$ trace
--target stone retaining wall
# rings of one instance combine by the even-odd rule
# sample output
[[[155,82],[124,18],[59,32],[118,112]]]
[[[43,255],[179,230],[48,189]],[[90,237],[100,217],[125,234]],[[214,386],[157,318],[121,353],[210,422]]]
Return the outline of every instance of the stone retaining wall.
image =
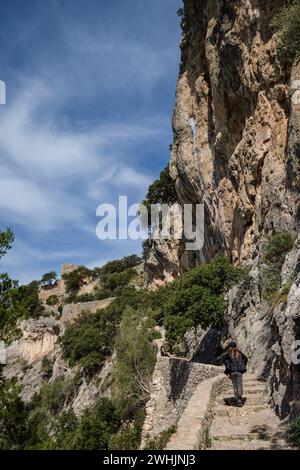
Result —
[[[205,433],[209,428],[212,421],[213,413],[212,409],[215,397],[218,392],[218,386],[223,381],[224,375],[222,374],[216,376],[202,381],[197,387],[192,397],[188,403],[178,423],[176,432],[171,437],[169,442],[166,447],[166,450],[198,450],[205,447]]]
[[[158,356],[156,366],[153,375],[153,380],[150,399],[146,406],[146,417],[144,423],[142,437],[142,449],[145,445],[147,440],[155,437],[172,426],[177,424],[191,398],[199,384],[205,380],[219,375],[222,371],[220,367],[192,362],[184,359],[164,357]]]

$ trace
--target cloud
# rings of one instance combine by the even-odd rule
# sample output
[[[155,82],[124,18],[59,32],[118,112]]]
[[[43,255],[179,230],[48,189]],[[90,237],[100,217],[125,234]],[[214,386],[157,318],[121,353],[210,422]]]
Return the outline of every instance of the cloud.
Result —
[[[56,99],[55,91],[48,88],[41,83],[35,81],[26,85],[0,118],[0,152],[1,158],[0,191],[0,207],[7,220],[35,231],[55,230],[61,227],[62,223],[79,226],[81,230],[93,230],[88,227],[87,212],[95,212],[88,199],[96,199],[103,197],[109,200],[116,191],[123,195],[129,188],[145,189],[152,177],[123,162],[128,157],[124,156],[130,147],[155,138],[163,133],[160,121],[149,126],[133,123],[125,125],[117,122],[103,125],[91,124],[89,128],[77,130],[76,126],[66,128],[57,124],[54,113],[47,114],[47,108],[50,100],[52,107]],[[131,165],[136,164],[131,153]]]

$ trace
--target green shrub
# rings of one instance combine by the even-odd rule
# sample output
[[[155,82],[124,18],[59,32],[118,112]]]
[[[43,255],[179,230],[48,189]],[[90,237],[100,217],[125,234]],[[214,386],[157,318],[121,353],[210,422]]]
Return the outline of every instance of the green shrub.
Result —
[[[274,308],[279,305],[282,304],[286,303],[288,299],[288,295],[290,291],[292,285],[292,281],[290,280],[278,291],[274,293],[270,302],[272,308]]]
[[[46,303],[48,306],[52,306],[57,305],[59,300],[57,295],[51,295],[46,299]]]
[[[145,450],[164,450],[169,441],[171,437],[176,431],[176,426],[171,426],[166,430],[161,432],[159,435],[152,439],[148,441],[146,447],[145,445]]]
[[[156,204],[164,204],[173,205],[177,201],[177,197],[174,180],[170,177],[169,166],[167,165],[161,173],[159,178],[150,185],[145,199],[142,203],[147,209],[148,213],[148,227],[151,227],[151,205]]]
[[[281,285],[281,270],[287,254],[292,249],[295,239],[295,235],[287,232],[279,232],[270,236],[263,246],[262,254],[263,254],[262,258],[264,265],[262,270],[263,278],[263,289],[262,291],[263,297],[271,306],[274,298],[280,289]]]
[[[21,387],[17,385],[15,380],[9,380],[5,379],[0,370],[0,450],[18,450],[24,448],[25,445],[28,439],[28,434],[26,424],[28,414],[25,405],[20,396]]]
[[[131,255],[123,258],[119,260],[114,260],[107,263],[103,266],[99,268],[95,268],[94,271],[94,276],[102,278],[103,275],[113,274],[116,273],[120,273],[136,266],[142,262],[142,259],[136,255]]]
[[[106,398],[100,398],[96,404],[85,412],[81,418],[71,438],[69,437],[69,448],[73,450],[107,450],[109,447],[109,442],[112,434],[117,432],[121,423],[119,415],[115,406],[112,401]]]
[[[123,314],[116,343],[116,359],[114,377],[115,386],[114,391],[114,395],[116,399],[121,401],[124,405],[123,412],[128,419],[130,413],[126,416],[128,410],[132,411],[145,403],[149,397],[149,390],[152,374],[156,361],[156,349],[153,343],[153,330],[147,327],[146,319],[153,313],[142,309],[135,310],[131,307],[127,307]]]
[[[18,282],[10,279],[7,273],[0,273],[0,340],[4,340],[7,344],[13,340],[17,336],[21,334],[20,330],[17,326],[17,321],[24,313],[23,309],[21,309],[16,295],[18,290]],[[12,246],[14,239],[14,235],[10,228],[5,231],[0,231],[0,260]]]
[[[23,312],[23,316],[26,318],[37,318],[43,315],[45,310],[44,307],[39,299],[39,283],[36,281],[32,281],[30,284],[21,286],[18,288],[15,294],[16,301],[18,301],[19,307]]]
[[[130,424],[127,424],[122,426],[118,433],[112,435],[109,440],[109,449],[114,450],[135,450],[139,449],[141,438],[141,426],[137,426],[134,422]]]
[[[128,305],[134,308],[136,308],[148,305],[149,295],[147,291],[137,291],[132,287],[125,286],[115,293],[117,297],[106,309],[100,310],[94,314],[87,313],[82,313],[78,319],[67,327],[64,334],[60,340],[64,358],[68,360],[71,367],[79,363],[83,368],[83,372],[89,377],[100,370],[106,358],[111,355],[114,348],[115,339],[121,319],[123,313]]]
[[[300,415],[298,415],[294,420],[288,429],[288,434],[291,441],[294,445],[300,448]]]
[[[285,62],[291,64],[300,57],[300,0],[295,0],[290,2],[280,10],[280,12],[273,18],[273,26],[277,32],[278,48],[279,57]]]
[[[57,275],[55,271],[50,271],[52,272],[45,273],[42,277],[40,281],[40,284],[45,287],[50,287],[54,285],[57,279]]]
[[[53,371],[53,364],[48,357],[46,357],[46,356],[42,359],[41,364],[42,375],[44,379],[48,380],[52,377]]]
[[[64,359],[67,359],[71,367],[78,364],[82,367],[85,375],[90,377],[100,370],[107,356],[113,353],[114,339],[118,323],[115,319],[110,317],[107,310],[100,310],[95,313],[83,312],[76,321],[68,326],[60,340]]]
[[[4,274],[0,274],[0,340],[4,340],[7,344],[13,340],[13,339],[21,334],[20,330],[17,326],[18,319],[24,316],[24,311],[21,307],[17,298],[18,285],[17,281],[11,280],[7,274],[3,273]]]
[[[73,437],[79,424],[79,420],[74,413],[72,409],[67,410],[63,410],[55,422],[53,428],[53,432],[55,437],[54,439],[53,448],[60,450],[70,450],[73,445]]]
[[[62,277],[65,283],[66,288],[66,292],[72,295],[76,295],[80,288],[83,286],[85,279],[93,277],[92,271],[87,268],[84,266],[79,266],[78,268],[72,271],[64,273]]]
[[[114,290],[121,287],[128,285],[129,283],[135,275],[136,274],[134,270],[130,268],[131,269],[129,269],[125,271],[108,274],[103,275],[101,279],[104,289],[113,293]]]
[[[32,402],[32,406],[35,408],[39,407],[41,409],[49,411],[52,414],[57,414],[61,411],[63,407],[68,394],[69,394],[71,387],[71,382],[66,380],[61,376],[51,383],[44,386],[38,394],[34,395]]]
[[[26,425],[28,432],[26,445],[26,449],[51,449],[56,448],[55,437],[62,429],[58,429],[58,425],[64,412],[63,408],[71,402],[74,397],[80,382],[80,377],[77,373],[73,378],[66,379],[61,376],[51,383],[43,386],[39,393],[35,394],[30,402],[27,406],[28,414],[26,421]]]
[[[6,254],[9,249],[11,249],[14,239],[14,234],[10,228],[9,228],[4,231],[0,231],[0,260]]]
[[[7,274],[0,274],[0,339],[4,340],[8,343],[15,337],[19,335],[20,331],[17,327],[17,321],[22,318],[37,318],[43,315],[45,311],[44,307],[39,299],[38,293],[39,285],[37,281],[34,281],[29,284],[18,287],[18,282],[11,280]]]
[[[205,328],[211,327],[218,328],[222,327],[224,321],[224,317],[227,307],[227,303],[224,298],[224,294],[243,277],[243,271],[239,268],[233,267],[226,256],[222,255],[217,255],[211,262],[202,264],[198,267],[188,272],[170,286],[162,290],[153,301],[158,301],[158,308],[157,317],[163,316],[166,329],[166,337],[171,349],[180,341],[182,340],[187,330],[201,326]],[[159,307],[159,301],[163,302]]]

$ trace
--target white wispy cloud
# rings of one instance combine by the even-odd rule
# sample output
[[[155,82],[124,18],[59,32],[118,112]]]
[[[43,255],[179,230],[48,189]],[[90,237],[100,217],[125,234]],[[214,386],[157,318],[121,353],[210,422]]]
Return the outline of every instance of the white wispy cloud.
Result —
[[[85,130],[80,130],[61,127],[56,123],[54,115],[46,116],[51,90],[36,81],[22,90],[16,99],[0,117],[0,154],[1,158],[0,189],[0,207],[7,219],[35,231],[54,230],[61,226],[62,222],[79,226],[83,229],[87,229],[86,210],[92,210],[88,198],[96,199],[102,196],[108,198],[117,190],[122,194],[128,189],[128,185],[141,189],[146,187],[151,179],[151,175],[147,175],[120,161],[122,146],[155,137],[162,132],[160,125],[149,127],[134,123],[125,125],[117,123],[101,125],[96,124]],[[54,90],[52,103],[56,100]],[[43,119],[38,118],[44,113]]]

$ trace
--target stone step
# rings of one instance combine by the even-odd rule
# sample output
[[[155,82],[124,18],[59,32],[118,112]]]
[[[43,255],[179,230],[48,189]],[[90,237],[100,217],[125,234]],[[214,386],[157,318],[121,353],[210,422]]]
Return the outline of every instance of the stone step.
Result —
[[[278,427],[279,423],[278,418],[273,414],[272,410],[267,409],[256,413],[249,413],[246,409],[244,414],[242,414],[242,409],[241,409],[241,414],[239,415],[223,418],[225,417],[215,417],[211,427],[212,434],[223,434],[224,429],[228,435],[233,434],[242,434],[245,432],[258,432],[262,435],[268,435],[274,431]]]
[[[228,434],[221,435],[223,434],[217,435],[210,435],[211,439],[214,441],[228,442],[235,441],[243,441],[245,442],[253,440],[258,440],[262,441],[264,440],[260,438],[260,434],[258,433],[248,433],[246,434],[234,434],[226,435]]]
[[[244,390],[247,391],[256,390],[265,391],[266,389],[266,384],[257,382],[253,384],[245,382],[244,381],[243,386]],[[230,383],[226,384],[226,388],[225,386],[222,390],[222,393],[227,392],[233,389],[231,381]]]
[[[265,388],[266,387],[260,387],[252,388],[252,387],[250,388],[244,387],[244,395],[251,394],[249,395],[256,394],[260,394],[264,392]]]
[[[252,405],[250,404],[249,406],[245,405],[241,408],[237,407],[232,407],[224,405],[220,405],[216,407],[214,411],[214,415],[217,417],[226,417],[241,416],[250,413],[257,413],[266,410],[270,410],[270,408],[268,404],[260,404],[256,405],[256,404]]]
[[[232,384],[230,380],[224,380],[219,394],[216,398],[214,403],[212,423],[210,427],[209,432],[212,442],[211,448],[206,450],[251,450],[290,449],[285,440],[280,423],[274,412],[268,404],[269,400],[266,391],[266,382],[257,380],[256,376],[247,374],[243,377],[244,399],[244,403],[242,407],[237,407],[234,396]]]
[[[271,441],[257,439],[252,439],[249,441],[243,441],[239,440],[228,442],[230,441],[213,441],[211,447],[206,450],[286,450],[291,449],[284,440],[274,441],[271,438]]]
[[[260,380],[251,378],[247,378],[243,377],[243,382],[246,384],[262,384],[266,385],[267,382],[264,380]]]
[[[244,396],[244,406],[247,405],[254,405],[265,404],[268,402],[267,399],[264,394],[249,394],[248,396]],[[230,407],[234,407],[236,406],[236,402],[234,397],[229,395],[225,395],[224,397],[221,396],[216,399],[216,405],[224,405]]]

